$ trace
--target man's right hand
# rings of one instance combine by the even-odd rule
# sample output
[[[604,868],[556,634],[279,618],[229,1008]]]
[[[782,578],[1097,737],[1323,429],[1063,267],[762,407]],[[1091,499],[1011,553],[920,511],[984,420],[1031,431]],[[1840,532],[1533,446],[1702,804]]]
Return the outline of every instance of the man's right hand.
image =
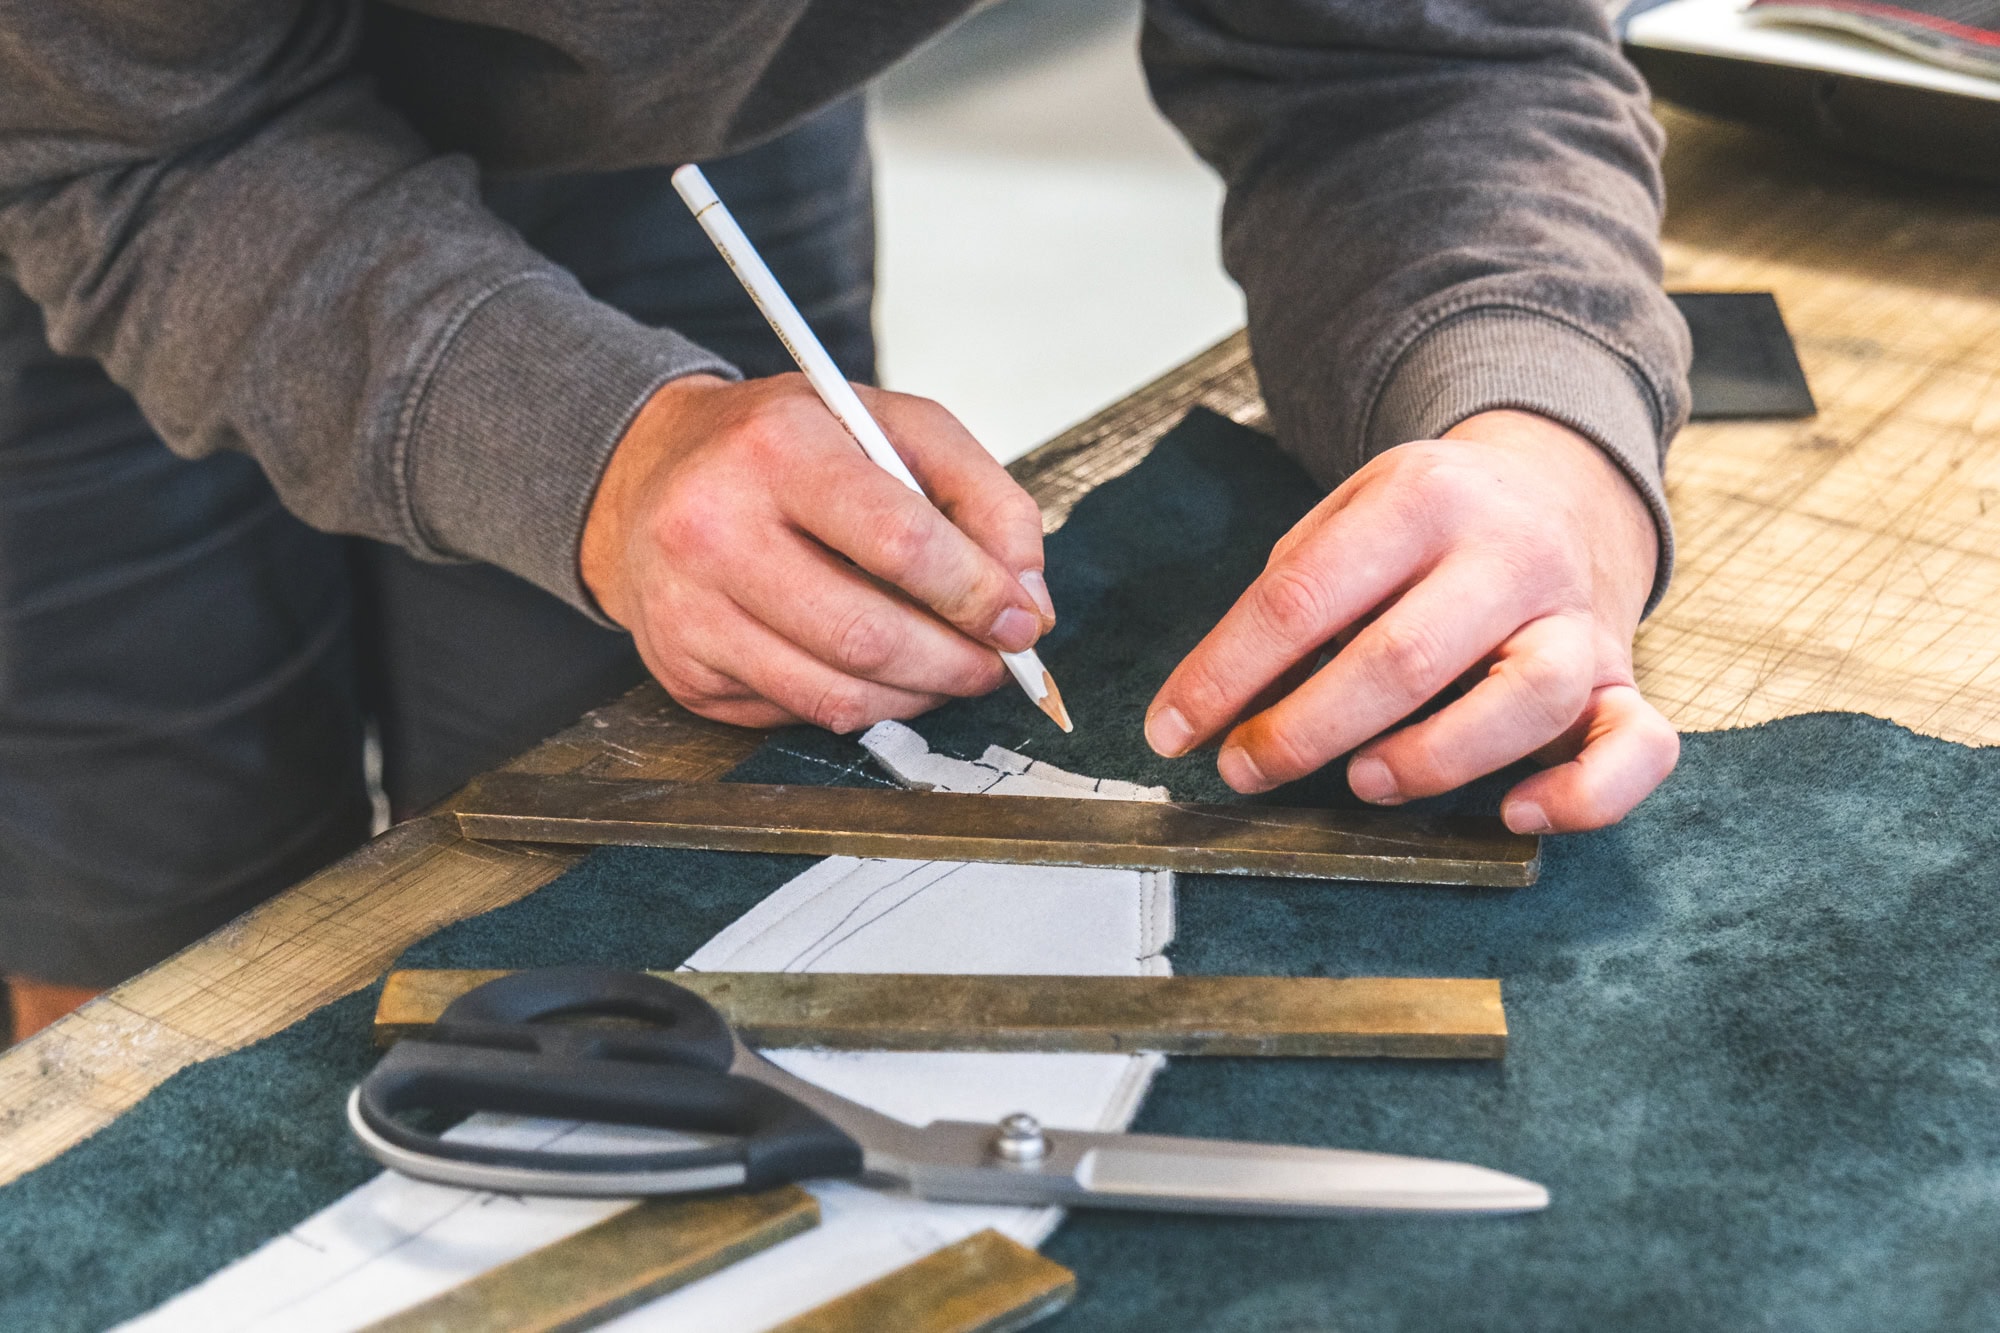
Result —
[[[587,517],[580,553],[582,579],[607,616],[630,631],[647,666],[673,697],[700,715],[749,727],[808,721],[840,733],[922,712],[952,697],[984,694],[1006,679],[995,649],[1019,652],[1055,621],[1043,580],[1042,530],[1037,505],[945,409],[923,398],[855,387],[932,500],[919,497],[867,458],[799,374],[733,384],[708,375],[677,379],[655,392],[616,447]]]

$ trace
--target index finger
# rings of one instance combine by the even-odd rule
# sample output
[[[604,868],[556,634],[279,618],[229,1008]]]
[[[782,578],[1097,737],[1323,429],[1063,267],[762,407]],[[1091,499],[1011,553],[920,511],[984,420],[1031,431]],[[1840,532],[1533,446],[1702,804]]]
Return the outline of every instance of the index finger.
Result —
[[[1341,509],[1331,517],[1312,513],[1299,526],[1315,525],[1306,538],[1281,552],[1168,678],[1148,708],[1146,736],[1154,751],[1169,757],[1181,755],[1229,726],[1273,682],[1417,576],[1426,552],[1421,536],[1407,525],[1395,523],[1362,495],[1343,507],[1338,492],[1321,503]]]
[[[1441,564],[1396,601],[1298,689],[1240,725],[1224,745],[1218,762],[1223,778],[1239,791],[1262,790],[1304,776],[1412,714],[1522,626],[1518,599],[1495,587],[1490,568],[1480,559],[1463,557]],[[1510,759],[1549,739],[1551,732],[1521,746]]]
[[[1039,505],[949,410],[931,399],[856,386],[857,390],[933,503],[954,525],[1016,575],[1044,569],[1043,532]]]
[[[957,527],[925,497],[911,490],[849,446],[810,460],[809,473],[787,488],[783,503],[787,517],[810,535],[929,608],[971,638],[1004,651],[1021,651],[1032,645],[1042,630],[1039,612],[1019,577]]]

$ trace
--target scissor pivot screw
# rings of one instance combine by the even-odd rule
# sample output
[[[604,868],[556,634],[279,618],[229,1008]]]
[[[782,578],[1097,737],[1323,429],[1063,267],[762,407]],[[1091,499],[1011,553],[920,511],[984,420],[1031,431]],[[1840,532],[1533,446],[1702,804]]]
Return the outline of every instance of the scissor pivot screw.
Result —
[[[1024,1164],[1037,1161],[1046,1155],[1048,1147],[1047,1139],[1037,1118],[1025,1113],[1015,1113],[1002,1118],[993,1145],[994,1153],[1005,1161]]]

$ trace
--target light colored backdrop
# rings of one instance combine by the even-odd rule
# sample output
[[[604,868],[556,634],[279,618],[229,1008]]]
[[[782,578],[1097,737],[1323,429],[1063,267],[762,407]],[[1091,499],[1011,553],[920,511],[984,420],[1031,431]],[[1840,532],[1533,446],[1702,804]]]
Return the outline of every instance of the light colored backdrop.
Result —
[[[1222,187],[1148,101],[1137,59],[1138,0],[1009,0],[976,16],[881,80],[873,95],[880,243],[878,322],[885,385],[939,399],[1002,459],[1009,461],[1241,325],[1242,297],[1221,269],[1216,228]]]

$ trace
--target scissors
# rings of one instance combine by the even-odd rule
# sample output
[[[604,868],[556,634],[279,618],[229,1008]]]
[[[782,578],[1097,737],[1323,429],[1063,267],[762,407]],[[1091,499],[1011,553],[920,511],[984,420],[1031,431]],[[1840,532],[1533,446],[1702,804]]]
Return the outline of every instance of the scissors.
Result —
[[[516,973],[481,985],[451,1003],[434,1026],[394,1047],[350,1094],[348,1124],[363,1147],[384,1166],[424,1181],[505,1193],[618,1197],[751,1190],[828,1178],[850,1178],[936,1201],[1259,1215],[1494,1214],[1539,1210],[1549,1201],[1542,1185],[1464,1163],[1343,1150],[1151,1135],[1047,1129],[1023,1113],[993,1123],[940,1121],[916,1127],[798,1079],[747,1047],[708,1001],[655,975],[593,968],[559,968]],[[715,1140],[665,1151],[568,1152],[451,1140],[405,1122],[424,1111],[463,1114],[483,1111],[691,1132]]]

